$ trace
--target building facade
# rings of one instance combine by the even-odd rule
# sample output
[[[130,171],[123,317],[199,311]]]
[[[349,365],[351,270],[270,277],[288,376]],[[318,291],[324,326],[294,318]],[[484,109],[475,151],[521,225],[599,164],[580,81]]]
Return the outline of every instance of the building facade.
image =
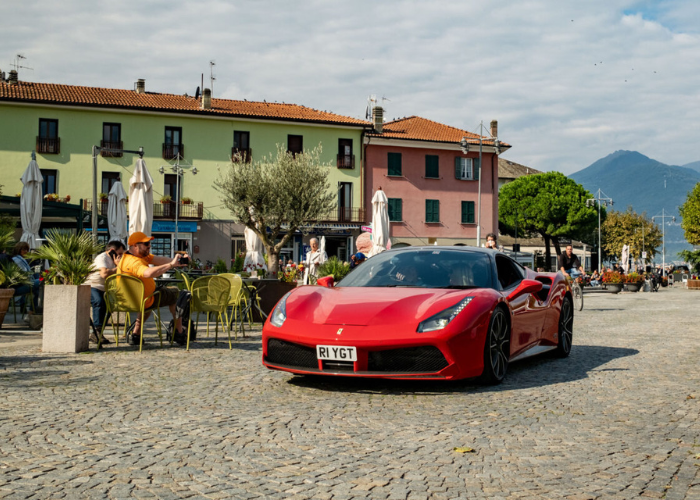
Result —
[[[494,140],[497,136],[497,124],[492,122],[491,136],[485,137],[416,116],[383,123],[381,119],[381,108],[374,108],[374,129],[365,136],[365,155],[367,202],[365,209],[370,215],[372,193],[381,188],[388,196],[392,245],[477,245],[477,224],[481,225],[480,237],[483,245],[487,234],[498,230],[498,153],[508,149],[510,145]],[[468,152],[464,152],[462,139],[466,139]],[[479,150],[481,145],[481,165]]]
[[[34,150],[43,175],[45,193],[57,193],[60,198],[71,197],[71,203],[80,202],[86,210],[92,210],[93,181],[99,193],[108,193],[115,181],[121,181],[126,191],[138,155],[104,151],[99,156],[97,178],[92,175],[92,148],[96,146],[117,150],[136,150],[142,146],[146,164],[154,181],[154,251],[168,256],[177,248],[188,248],[199,260],[231,259],[244,248],[243,226],[232,220],[213,185],[220,172],[234,161],[260,160],[264,157],[274,157],[279,144],[296,153],[322,145],[322,160],[330,164],[329,181],[338,198],[338,208],[312,224],[305,235],[297,234],[284,255],[299,261],[310,235],[326,235],[329,253],[345,258],[365,220],[362,175],[362,139],[369,122],[291,104],[212,99],[205,88],[203,97],[146,92],[144,80],[139,80],[134,90],[112,89],[19,81],[14,73],[8,81],[0,81],[0,171],[5,194],[21,192],[20,178]],[[185,173],[178,178],[171,168],[177,161]],[[97,200],[97,210],[106,215],[107,201]],[[179,241],[174,241],[176,209],[178,214]]]

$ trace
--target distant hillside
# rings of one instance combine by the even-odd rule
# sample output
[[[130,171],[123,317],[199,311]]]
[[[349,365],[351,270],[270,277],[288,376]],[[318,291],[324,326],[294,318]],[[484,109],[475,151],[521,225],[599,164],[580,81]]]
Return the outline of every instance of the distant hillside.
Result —
[[[679,224],[678,206],[685,202],[687,194],[700,180],[700,172],[690,168],[694,163],[683,167],[667,165],[633,151],[617,151],[592,164],[588,167],[569,176],[595,195],[599,188],[608,196],[614,200],[614,210],[624,211],[630,204],[637,213],[645,212],[650,217],[661,214],[662,209],[676,217],[676,225],[666,226],[666,260],[678,260],[677,254],[680,250],[693,248],[685,241],[683,232]]]
[[[700,172],[700,161],[696,161],[682,166],[685,168],[687,168]]]

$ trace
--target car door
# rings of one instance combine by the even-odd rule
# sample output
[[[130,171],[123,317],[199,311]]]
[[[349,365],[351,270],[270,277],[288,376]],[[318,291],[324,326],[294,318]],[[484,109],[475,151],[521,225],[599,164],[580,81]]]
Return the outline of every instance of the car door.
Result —
[[[540,339],[546,310],[545,304],[534,294],[523,294],[510,301],[510,305],[512,313],[511,320],[511,346],[510,351],[512,357]],[[496,255],[496,262],[497,276],[505,298],[515,289],[526,276],[525,270],[506,255]]]

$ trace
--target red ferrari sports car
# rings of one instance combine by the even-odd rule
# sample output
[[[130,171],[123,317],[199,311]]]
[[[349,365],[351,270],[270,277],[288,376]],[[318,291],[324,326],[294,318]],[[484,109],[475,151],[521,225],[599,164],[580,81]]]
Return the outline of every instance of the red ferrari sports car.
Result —
[[[509,362],[551,350],[561,357],[568,356],[572,345],[573,309],[570,287],[561,273],[536,273],[522,266],[503,253],[489,249],[429,246],[400,248],[376,255],[357,267],[335,285],[330,278],[320,278],[320,285],[298,287],[278,302],[263,327],[263,364],[269,368],[293,373],[401,379],[457,379],[479,377],[490,384],[503,381]]]

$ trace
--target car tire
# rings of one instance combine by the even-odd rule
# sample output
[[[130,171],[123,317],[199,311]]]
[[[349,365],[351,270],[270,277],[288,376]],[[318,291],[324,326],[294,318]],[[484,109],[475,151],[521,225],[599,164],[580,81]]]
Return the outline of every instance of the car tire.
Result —
[[[558,325],[558,343],[554,354],[558,357],[563,358],[567,357],[570,353],[572,345],[573,333],[574,310],[572,300],[569,296],[565,296],[562,303]]]
[[[510,330],[507,313],[503,308],[499,307],[494,310],[490,321],[485,341],[484,352],[484,367],[481,379],[483,383],[491,385],[500,384],[503,380],[507,371],[510,353]]]

